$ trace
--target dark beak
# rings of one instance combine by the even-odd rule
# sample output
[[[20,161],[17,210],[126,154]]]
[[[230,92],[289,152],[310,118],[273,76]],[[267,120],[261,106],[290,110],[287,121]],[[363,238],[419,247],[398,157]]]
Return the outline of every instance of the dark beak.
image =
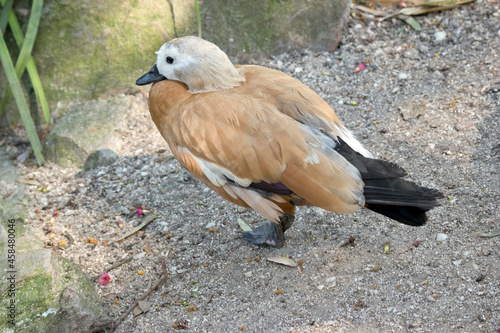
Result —
[[[136,85],[146,85],[157,82],[162,80],[166,80],[167,78],[160,74],[156,65],[154,65],[149,72],[140,77],[136,82]]]

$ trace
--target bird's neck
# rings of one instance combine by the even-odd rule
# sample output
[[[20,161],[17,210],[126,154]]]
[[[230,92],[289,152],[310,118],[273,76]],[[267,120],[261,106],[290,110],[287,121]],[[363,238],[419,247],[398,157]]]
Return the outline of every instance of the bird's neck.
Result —
[[[191,93],[199,93],[224,90],[230,89],[241,85],[245,80],[244,74],[238,69],[231,65],[224,68],[212,68],[211,70],[199,71],[190,75],[190,79],[187,84]]]

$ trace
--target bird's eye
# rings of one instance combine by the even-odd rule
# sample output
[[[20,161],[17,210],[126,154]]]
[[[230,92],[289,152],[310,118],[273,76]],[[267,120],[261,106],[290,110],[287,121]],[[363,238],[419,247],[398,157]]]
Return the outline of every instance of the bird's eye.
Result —
[[[175,60],[171,57],[169,55],[166,59],[166,60],[168,64],[172,64],[174,61]]]

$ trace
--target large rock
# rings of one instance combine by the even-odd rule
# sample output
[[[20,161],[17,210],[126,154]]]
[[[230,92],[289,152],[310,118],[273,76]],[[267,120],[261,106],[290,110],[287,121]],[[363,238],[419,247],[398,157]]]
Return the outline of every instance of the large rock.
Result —
[[[239,62],[245,62],[258,56],[266,56],[270,54],[295,49],[307,48],[316,51],[325,51],[334,52],[340,40],[343,25],[352,0],[286,0],[280,1],[272,0],[258,1],[236,0],[232,1],[218,0],[202,2],[201,8],[203,37],[215,43],[235,60]]]
[[[0,332],[91,332],[109,321],[99,303],[93,284],[79,268],[71,262],[56,255],[53,251],[44,248],[41,242],[24,224],[27,211],[23,188],[18,189],[18,184],[12,184],[18,177],[13,166],[3,158],[4,152],[0,150],[0,157],[2,190],[7,186],[18,191],[4,199],[0,195],[0,278],[2,282],[0,286]]]
[[[61,102],[95,99],[106,92],[110,93],[123,92],[135,86],[135,80],[155,63],[155,51],[165,42],[177,36],[197,35],[197,25],[194,1],[176,0],[163,1],[151,0],[117,1],[111,0],[87,1],[45,0],[38,34],[33,53],[52,110]],[[318,51],[333,51],[337,45],[345,16],[352,0],[261,0],[257,1],[239,0],[212,0],[200,2],[203,37],[219,45],[235,62],[242,63],[259,56],[295,48],[308,48]],[[31,0],[15,0],[14,7],[22,23],[27,21]],[[5,90],[6,82],[2,68],[0,72],[0,93]],[[18,113],[12,103],[11,112]]]
[[[47,158],[56,162],[60,165],[65,167],[74,166],[83,168],[88,156],[98,150],[104,148],[119,153],[122,143],[122,137],[121,132],[127,127],[127,119],[130,111],[141,107],[145,108],[144,101],[142,97],[129,95],[119,95],[115,97],[107,100],[96,100],[90,101],[73,106],[64,116],[59,119],[46,140],[44,151]]]

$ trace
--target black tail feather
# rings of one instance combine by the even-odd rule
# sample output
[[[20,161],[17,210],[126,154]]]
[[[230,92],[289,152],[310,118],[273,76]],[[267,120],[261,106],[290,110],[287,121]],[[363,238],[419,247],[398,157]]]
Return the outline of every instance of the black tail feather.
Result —
[[[386,216],[399,222],[412,226],[420,226],[424,225],[427,221],[426,210],[423,210],[417,207],[405,206],[397,206],[374,204],[370,204],[365,207],[375,212]]]
[[[338,138],[340,144],[334,149],[337,151],[360,171],[361,176],[365,184],[364,189],[365,203],[365,207],[373,211],[381,214],[405,224],[415,226],[420,226],[425,224],[427,220],[426,212],[431,209],[440,205],[437,199],[442,198],[442,193],[436,190],[418,186],[416,184],[400,178],[406,176],[406,172],[401,168],[395,164],[386,161],[368,158],[361,155],[350,148],[342,139]]]

